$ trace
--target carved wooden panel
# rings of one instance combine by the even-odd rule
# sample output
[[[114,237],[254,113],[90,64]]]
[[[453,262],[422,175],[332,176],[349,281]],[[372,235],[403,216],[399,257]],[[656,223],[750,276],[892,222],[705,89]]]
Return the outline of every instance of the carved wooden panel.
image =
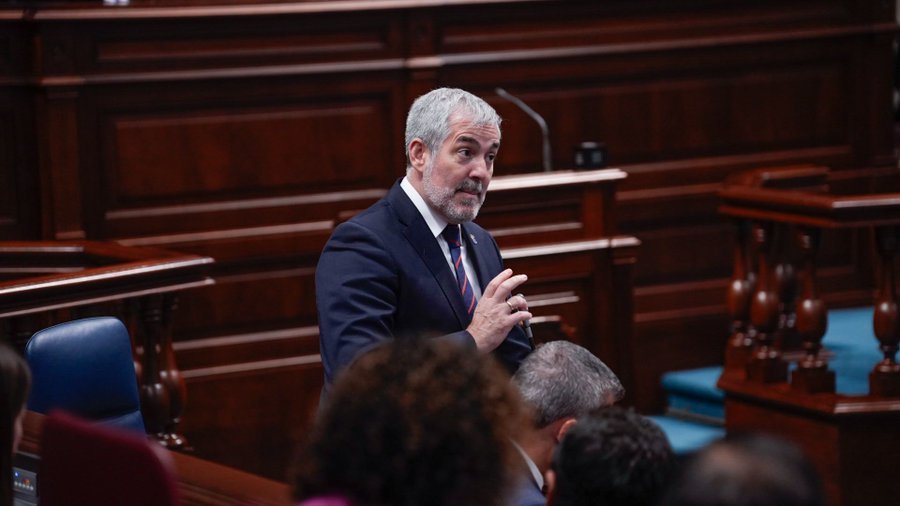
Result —
[[[34,239],[38,238],[38,210],[40,206],[40,197],[37,184],[37,174],[29,169],[33,167],[36,154],[35,141],[28,113],[28,96],[21,87],[5,88],[0,85],[0,238],[7,240],[16,240]]]
[[[159,88],[148,84],[137,92],[114,96],[96,95],[96,126],[100,144],[90,149],[102,152],[96,184],[105,191],[104,213],[114,213],[119,210],[164,205],[204,203],[309,194],[324,190],[378,187],[400,172],[393,164],[395,156],[390,148],[395,134],[388,125],[373,132],[372,127],[391,115],[396,98],[383,82],[339,93],[315,93],[286,84],[271,87],[262,81],[222,83],[214,93],[204,93],[195,86],[175,87],[165,99],[148,103],[145,96]],[[189,216],[212,209],[207,208],[183,208]],[[139,235],[141,230],[131,230],[129,235]],[[139,217],[134,211],[126,217]]]
[[[251,469],[256,473],[278,480],[286,480],[294,445],[302,435],[301,430],[309,425],[317,405],[323,377],[317,354],[311,356],[222,365],[214,367],[184,370],[183,374],[188,388],[188,405],[182,426],[185,433],[195,448],[198,456],[241,469]]]

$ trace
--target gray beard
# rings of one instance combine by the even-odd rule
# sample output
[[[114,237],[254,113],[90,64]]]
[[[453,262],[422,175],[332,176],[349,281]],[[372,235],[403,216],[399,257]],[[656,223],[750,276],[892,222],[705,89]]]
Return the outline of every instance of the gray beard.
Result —
[[[451,223],[457,224],[474,220],[478,213],[483,202],[484,196],[482,184],[467,180],[458,188],[456,189],[449,189],[436,186],[433,181],[433,161],[426,167],[423,177],[423,185],[426,198],[429,204],[440,211]],[[453,202],[453,198],[456,192],[455,190],[468,187],[470,189],[482,192],[479,201],[473,205],[460,205]]]

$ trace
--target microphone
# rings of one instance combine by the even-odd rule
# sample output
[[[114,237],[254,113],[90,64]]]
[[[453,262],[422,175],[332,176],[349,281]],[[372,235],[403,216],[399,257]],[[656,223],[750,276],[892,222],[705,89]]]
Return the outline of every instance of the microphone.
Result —
[[[543,169],[546,173],[552,171],[552,160],[548,126],[544,118],[521,100],[510,94],[504,88],[498,87],[494,89],[498,95],[514,104],[524,112],[536,122],[540,128],[542,133],[543,147]]]
[[[533,335],[530,324],[530,319],[527,319],[522,322],[524,332],[528,340],[530,346],[533,351],[536,347]],[[516,295],[525,300],[524,294],[520,293]]]
[[[530,319],[523,320],[523,326],[524,332],[528,340],[530,346],[533,351],[536,347],[533,335],[530,324]]]

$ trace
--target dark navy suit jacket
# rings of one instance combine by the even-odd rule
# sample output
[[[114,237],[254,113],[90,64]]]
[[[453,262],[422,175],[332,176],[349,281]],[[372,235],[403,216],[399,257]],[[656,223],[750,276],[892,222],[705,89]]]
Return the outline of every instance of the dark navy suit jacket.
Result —
[[[520,468],[519,479],[510,496],[510,500],[506,506],[546,506],[546,499],[530,471],[523,456],[520,460],[521,465]]]
[[[547,501],[545,496],[544,496],[534,480],[530,473],[526,476],[522,476],[516,487],[513,490],[512,498],[507,506],[545,506]]]
[[[444,255],[422,216],[397,181],[385,197],[366,210],[336,228],[324,249],[316,269],[316,293],[320,333],[320,348],[327,389],[337,373],[365,350],[386,339],[418,337],[441,337],[474,346],[474,339],[465,329],[470,321],[454,276]],[[482,289],[504,268],[499,250],[493,238],[484,229],[470,222],[462,225],[462,236],[466,243],[466,251],[475,267]],[[513,372],[532,349],[522,330],[517,325],[493,354]]]

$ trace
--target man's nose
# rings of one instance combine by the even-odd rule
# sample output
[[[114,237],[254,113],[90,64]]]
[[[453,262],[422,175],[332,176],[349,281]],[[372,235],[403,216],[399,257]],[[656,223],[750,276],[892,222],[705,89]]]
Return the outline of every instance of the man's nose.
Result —
[[[487,180],[490,176],[491,171],[490,168],[490,162],[484,159],[477,159],[473,164],[470,171],[469,176],[470,178],[480,180],[478,181],[483,181]]]

